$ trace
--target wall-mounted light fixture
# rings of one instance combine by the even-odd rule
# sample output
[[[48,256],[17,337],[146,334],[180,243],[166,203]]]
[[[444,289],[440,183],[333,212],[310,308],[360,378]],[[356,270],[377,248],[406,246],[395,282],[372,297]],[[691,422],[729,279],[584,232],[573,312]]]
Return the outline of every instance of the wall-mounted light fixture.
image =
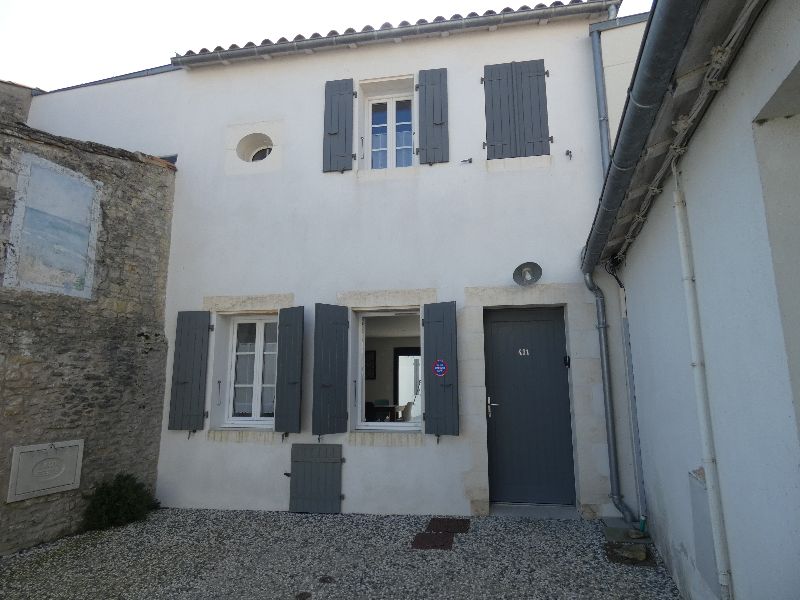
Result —
[[[542,277],[542,270],[541,266],[534,262],[527,262],[520,264],[514,271],[513,276],[514,282],[523,287],[535,284]]]

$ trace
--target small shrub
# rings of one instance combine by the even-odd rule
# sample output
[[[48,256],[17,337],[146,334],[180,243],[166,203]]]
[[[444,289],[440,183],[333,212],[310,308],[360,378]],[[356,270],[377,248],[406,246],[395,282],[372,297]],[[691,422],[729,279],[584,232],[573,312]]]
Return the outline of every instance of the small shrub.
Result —
[[[100,484],[89,497],[89,501],[84,514],[84,527],[88,530],[98,530],[118,526],[145,519],[148,511],[158,507],[158,503],[144,484],[131,474],[123,473],[117,475],[110,481],[105,481]]]

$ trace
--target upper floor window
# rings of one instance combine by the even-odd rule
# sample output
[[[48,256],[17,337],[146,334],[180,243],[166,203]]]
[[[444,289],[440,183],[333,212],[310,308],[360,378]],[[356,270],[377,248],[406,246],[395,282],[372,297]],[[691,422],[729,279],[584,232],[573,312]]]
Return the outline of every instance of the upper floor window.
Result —
[[[447,69],[420,70],[417,76],[410,74],[363,80],[356,87],[353,79],[326,81],[325,88],[323,154],[323,172],[346,172],[354,167],[366,169],[385,169],[411,167],[416,164],[432,165],[449,162],[447,86]]]
[[[413,152],[412,129],[412,99],[399,97],[374,100],[370,101],[370,120],[371,124],[370,147],[370,165],[372,169],[382,169],[396,167],[408,167],[412,165]]]

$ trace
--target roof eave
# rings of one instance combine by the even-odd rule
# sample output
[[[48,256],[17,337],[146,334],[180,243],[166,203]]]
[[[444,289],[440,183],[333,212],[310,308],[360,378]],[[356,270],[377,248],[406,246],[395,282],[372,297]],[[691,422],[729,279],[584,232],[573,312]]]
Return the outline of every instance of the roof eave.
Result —
[[[590,0],[583,2],[506,12],[496,14],[437,21],[427,23],[311,38],[307,39],[194,54],[172,57],[171,65],[186,67],[197,67],[215,64],[226,64],[230,62],[295,54],[308,54],[316,51],[386,42],[394,42],[399,39],[422,37],[489,28],[532,21],[543,22],[578,15],[602,14],[612,7],[618,7],[623,0]]]

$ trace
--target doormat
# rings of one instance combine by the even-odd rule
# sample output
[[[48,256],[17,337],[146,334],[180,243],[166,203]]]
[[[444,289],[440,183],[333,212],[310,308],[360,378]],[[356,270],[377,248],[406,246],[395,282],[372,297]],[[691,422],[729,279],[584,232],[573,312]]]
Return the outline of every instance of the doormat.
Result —
[[[426,532],[466,533],[469,531],[470,524],[470,520],[465,518],[431,518],[427,526]]]
[[[412,549],[426,550],[431,549],[452,550],[454,534],[450,532],[426,532],[417,534],[411,544]]]

